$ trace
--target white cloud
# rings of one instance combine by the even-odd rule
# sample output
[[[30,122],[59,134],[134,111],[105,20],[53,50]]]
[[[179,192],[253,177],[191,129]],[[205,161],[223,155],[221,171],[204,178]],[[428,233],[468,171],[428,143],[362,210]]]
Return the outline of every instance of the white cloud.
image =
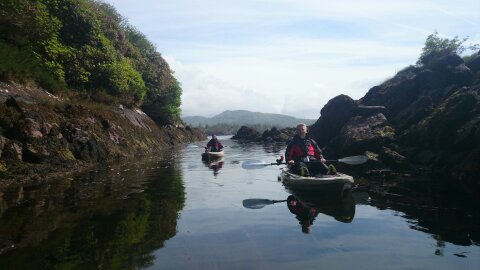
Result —
[[[416,62],[426,37],[435,30],[448,37],[470,35],[473,42],[478,42],[480,38],[477,30],[480,23],[480,0],[455,1],[435,0],[420,1],[414,0],[397,1],[369,0],[364,1],[348,0],[337,1],[311,0],[304,1],[288,0],[246,0],[242,1],[210,0],[201,1],[181,0],[174,1],[140,0],[108,0],[124,15],[153,41],[175,71],[183,87],[182,107],[184,115],[213,115],[228,109],[245,109],[265,112],[284,113],[300,117],[317,118],[323,105],[331,98],[343,92],[357,99],[363,96],[369,88],[392,76],[402,68]]]

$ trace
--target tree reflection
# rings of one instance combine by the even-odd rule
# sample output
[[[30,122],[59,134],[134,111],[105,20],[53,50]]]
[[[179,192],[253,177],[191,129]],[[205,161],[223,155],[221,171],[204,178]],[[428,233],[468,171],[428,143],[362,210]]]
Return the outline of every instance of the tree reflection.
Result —
[[[148,267],[153,264],[154,258],[152,251],[161,248],[166,240],[175,235],[178,213],[184,206],[185,196],[181,171],[170,164],[143,164],[128,171],[120,170],[112,172],[97,172],[75,180],[65,180],[53,185],[43,186],[31,192],[23,190],[23,203],[17,203],[20,195],[15,198],[7,198],[15,193],[6,192],[2,203],[4,207],[0,222],[0,258],[1,269],[135,269]],[[141,175],[142,169],[151,168],[148,174]]]

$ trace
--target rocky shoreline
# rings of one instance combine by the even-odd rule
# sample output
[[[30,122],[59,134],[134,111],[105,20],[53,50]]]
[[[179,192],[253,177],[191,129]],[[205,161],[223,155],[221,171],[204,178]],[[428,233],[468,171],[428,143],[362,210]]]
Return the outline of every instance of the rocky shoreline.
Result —
[[[160,150],[179,144],[206,138],[200,131],[180,124],[176,125],[159,126],[148,116],[138,108],[128,108],[120,104],[111,104],[93,101],[80,96],[70,95],[56,96],[40,88],[14,84],[0,83],[0,186],[4,187],[18,183],[34,183],[44,181],[52,176],[60,176],[85,169],[100,163],[129,159],[141,156],[147,156]]]
[[[480,158],[480,54],[476,53],[467,62],[455,54],[444,55],[424,65],[410,66],[402,70],[392,78],[370,89],[365,96],[357,101],[346,95],[340,95],[330,100],[321,110],[321,117],[309,128],[309,133],[323,149],[326,156],[332,159],[352,155],[367,154],[370,158],[368,168],[381,172],[391,171],[402,172],[427,172],[433,176],[453,181],[466,189],[479,190]],[[269,141],[286,141],[283,137],[292,135],[286,130],[267,130],[263,134],[243,126],[233,138],[242,141],[264,142]]]

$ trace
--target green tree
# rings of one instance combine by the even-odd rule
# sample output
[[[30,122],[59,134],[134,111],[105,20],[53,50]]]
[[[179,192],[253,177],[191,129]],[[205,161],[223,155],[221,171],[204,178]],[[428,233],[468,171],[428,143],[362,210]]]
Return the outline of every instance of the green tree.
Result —
[[[467,51],[472,50],[479,50],[479,44],[466,44],[468,37],[462,38],[456,36],[452,39],[439,37],[438,31],[434,31],[434,33],[430,34],[427,38],[420,57],[416,64],[427,65],[435,59],[450,54],[456,54],[460,55]]]

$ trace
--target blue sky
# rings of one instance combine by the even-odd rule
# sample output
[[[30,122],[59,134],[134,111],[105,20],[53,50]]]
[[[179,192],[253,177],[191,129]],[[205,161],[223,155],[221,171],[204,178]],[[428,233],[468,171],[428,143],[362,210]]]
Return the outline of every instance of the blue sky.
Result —
[[[152,41],[167,61],[182,85],[182,111],[184,115],[212,116],[226,110],[243,109],[262,112],[281,113],[299,117],[318,118],[320,109],[332,98],[340,94],[346,94],[355,99],[361,98],[370,88],[382,82],[403,68],[416,62],[427,36],[437,30],[442,37],[469,36],[469,42],[480,43],[480,0],[430,1],[413,0],[395,1],[365,0],[361,1],[349,0],[326,1],[318,0],[303,1],[295,0],[208,0],[202,1],[188,0],[106,0]]]

